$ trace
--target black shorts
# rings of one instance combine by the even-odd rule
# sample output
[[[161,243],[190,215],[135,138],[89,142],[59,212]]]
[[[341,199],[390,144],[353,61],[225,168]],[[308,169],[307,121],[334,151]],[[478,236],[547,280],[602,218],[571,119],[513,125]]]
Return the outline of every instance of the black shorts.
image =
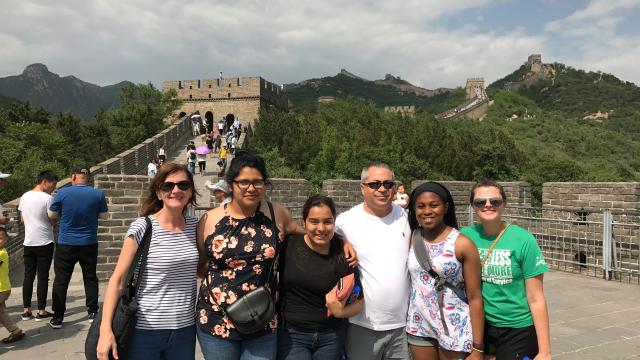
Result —
[[[526,357],[532,359],[538,354],[538,345],[536,331],[533,325],[523,328],[511,328],[497,327],[487,324],[485,326],[484,339],[485,353],[495,355],[497,360],[512,360],[516,359],[520,360]]]

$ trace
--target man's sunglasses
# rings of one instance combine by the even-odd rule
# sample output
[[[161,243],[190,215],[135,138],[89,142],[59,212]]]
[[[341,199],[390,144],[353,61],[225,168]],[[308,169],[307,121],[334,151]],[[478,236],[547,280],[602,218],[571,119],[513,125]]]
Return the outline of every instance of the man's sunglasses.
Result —
[[[374,190],[376,190],[380,188],[380,186],[382,186],[386,189],[388,190],[394,187],[397,184],[393,181],[388,180],[386,181],[375,181],[367,183],[362,184]]]
[[[480,209],[484,208],[487,202],[489,202],[489,203],[492,208],[496,209],[502,206],[504,202],[505,201],[501,198],[497,197],[494,197],[490,198],[475,198],[473,201],[473,205],[475,208]]]
[[[187,181],[181,181],[177,183],[171,182],[165,182],[160,185],[160,190],[165,192],[169,192],[173,190],[175,186],[177,186],[179,190],[185,191],[190,189],[192,186],[191,182]]]

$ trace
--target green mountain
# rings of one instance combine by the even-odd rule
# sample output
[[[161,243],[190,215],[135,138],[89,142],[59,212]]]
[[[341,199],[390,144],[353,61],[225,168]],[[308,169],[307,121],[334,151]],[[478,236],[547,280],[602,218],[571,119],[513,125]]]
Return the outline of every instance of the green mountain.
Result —
[[[599,111],[610,119],[640,115],[640,87],[630,82],[623,81],[612,75],[601,72],[589,72],[573,68],[560,63],[544,64],[549,73],[530,84],[522,86],[516,90],[517,93],[533,101],[544,111],[556,111],[565,115],[582,118]],[[527,63],[520,68],[503,78],[489,85],[488,91],[490,95],[514,82],[522,81],[530,71]]]
[[[33,64],[26,67],[24,71],[19,75],[0,78],[0,95],[11,97],[42,107],[51,113],[68,112],[87,120],[91,120],[101,110],[119,105],[119,92],[123,86],[130,83],[125,81],[112,85],[103,87],[83,81],[73,76],[62,77],[49,71],[44,64]]]
[[[293,109],[299,109],[315,105],[320,97],[332,97],[340,99],[354,98],[373,102],[379,108],[387,106],[415,106],[417,110],[421,110],[433,113],[443,111],[464,101],[465,92],[461,89],[440,88],[433,90],[426,89],[411,84],[403,79],[387,74],[384,79],[371,81],[355,75],[343,69],[338,75],[333,76],[307,80],[294,84],[287,84],[285,87]]]

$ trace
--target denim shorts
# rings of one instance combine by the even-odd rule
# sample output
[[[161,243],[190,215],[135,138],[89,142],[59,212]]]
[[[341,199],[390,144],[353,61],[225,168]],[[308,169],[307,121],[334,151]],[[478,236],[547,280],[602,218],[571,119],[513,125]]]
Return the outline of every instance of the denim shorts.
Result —
[[[435,338],[429,337],[424,337],[411,334],[407,333],[407,338],[409,345],[415,346],[430,347],[438,347],[438,342]]]

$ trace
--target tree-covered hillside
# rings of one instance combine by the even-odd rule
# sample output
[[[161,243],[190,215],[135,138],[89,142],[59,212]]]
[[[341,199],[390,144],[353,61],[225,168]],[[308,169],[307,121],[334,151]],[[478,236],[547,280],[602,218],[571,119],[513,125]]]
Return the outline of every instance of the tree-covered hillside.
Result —
[[[334,76],[317,79],[306,80],[298,84],[292,84],[285,87],[294,110],[307,109],[315,109],[320,96],[331,96],[341,99],[356,99],[368,101],[372,101],[377,107],[382,108],[386,106],[416,106],[417,110],[432,113],[442,112],[463,102],[465,97],[465,91],[460,88],[433,96],[421,96],[411,92],[401,91],[396,87],[340,73]],[[394,78],[398,82],[408,82]]]
[[[417,179],[436,179],[474,180],[488,177],[500,180],[523,180],[533,184],[534,197],[540,200],[542,183],[550,181],[640,181],[640,137],[614,128],[610,124],[571,118],[557,112],[545,112],[529,99],[512,92],[498,91],[484,121],[464,119],[448,120],[437,120],[426,114],[403,118],[398,115],[381,112],[373,103],[360,101],[339,101],[320,105],[313,111],[285,113],[263,112],[256,124],[251,146],[265,156],[273,177],[303,177],[319,185],[323,179],[336,178],[357,179],[363,166],[372,161],[388,162],[394,168],[399,179],[408,182]],[[510,119],[513,113],[527,114],[528,118]]]
[[[164,119],[178,107],[179,103],[171,98],[172,94],[163,94],[151,85],[138,85],[128,84],[121,91],[121,106],[98,113],[95,122],[88,123],[70,114],[52,114],[40,107],[34,108],[30,104],[17,101],[9,101],[0,106],[0,171],[12,174],[8,181],[8,185],[0,194],[0,203],[14,199],[33,186],[38,173],[46,169],[53,170],[62,177],[67,176],[73,166],[79,164],[95,165],[131,147],[156,134],[165,127]]]
[[[518,93],[530,99],[545,111],[555,111],[560,112],[567,116],[582,118],[586,115],[599,111],[609,113],[609,118],[618,119],[630,116],[636,116],[640,114],[640,87],[630,82],[623,81],[610,74],[599,72],[588,72],[570,67],[556,62],[552,66],[556,74],[549,78],[539,81],[528,87],[519,88]],[[508,81],[519,81],[528,69],[523,65],[522,67],[506,77],[495,82],[488,87],[490,97],[497,91],[504,88],[504,84]]]

